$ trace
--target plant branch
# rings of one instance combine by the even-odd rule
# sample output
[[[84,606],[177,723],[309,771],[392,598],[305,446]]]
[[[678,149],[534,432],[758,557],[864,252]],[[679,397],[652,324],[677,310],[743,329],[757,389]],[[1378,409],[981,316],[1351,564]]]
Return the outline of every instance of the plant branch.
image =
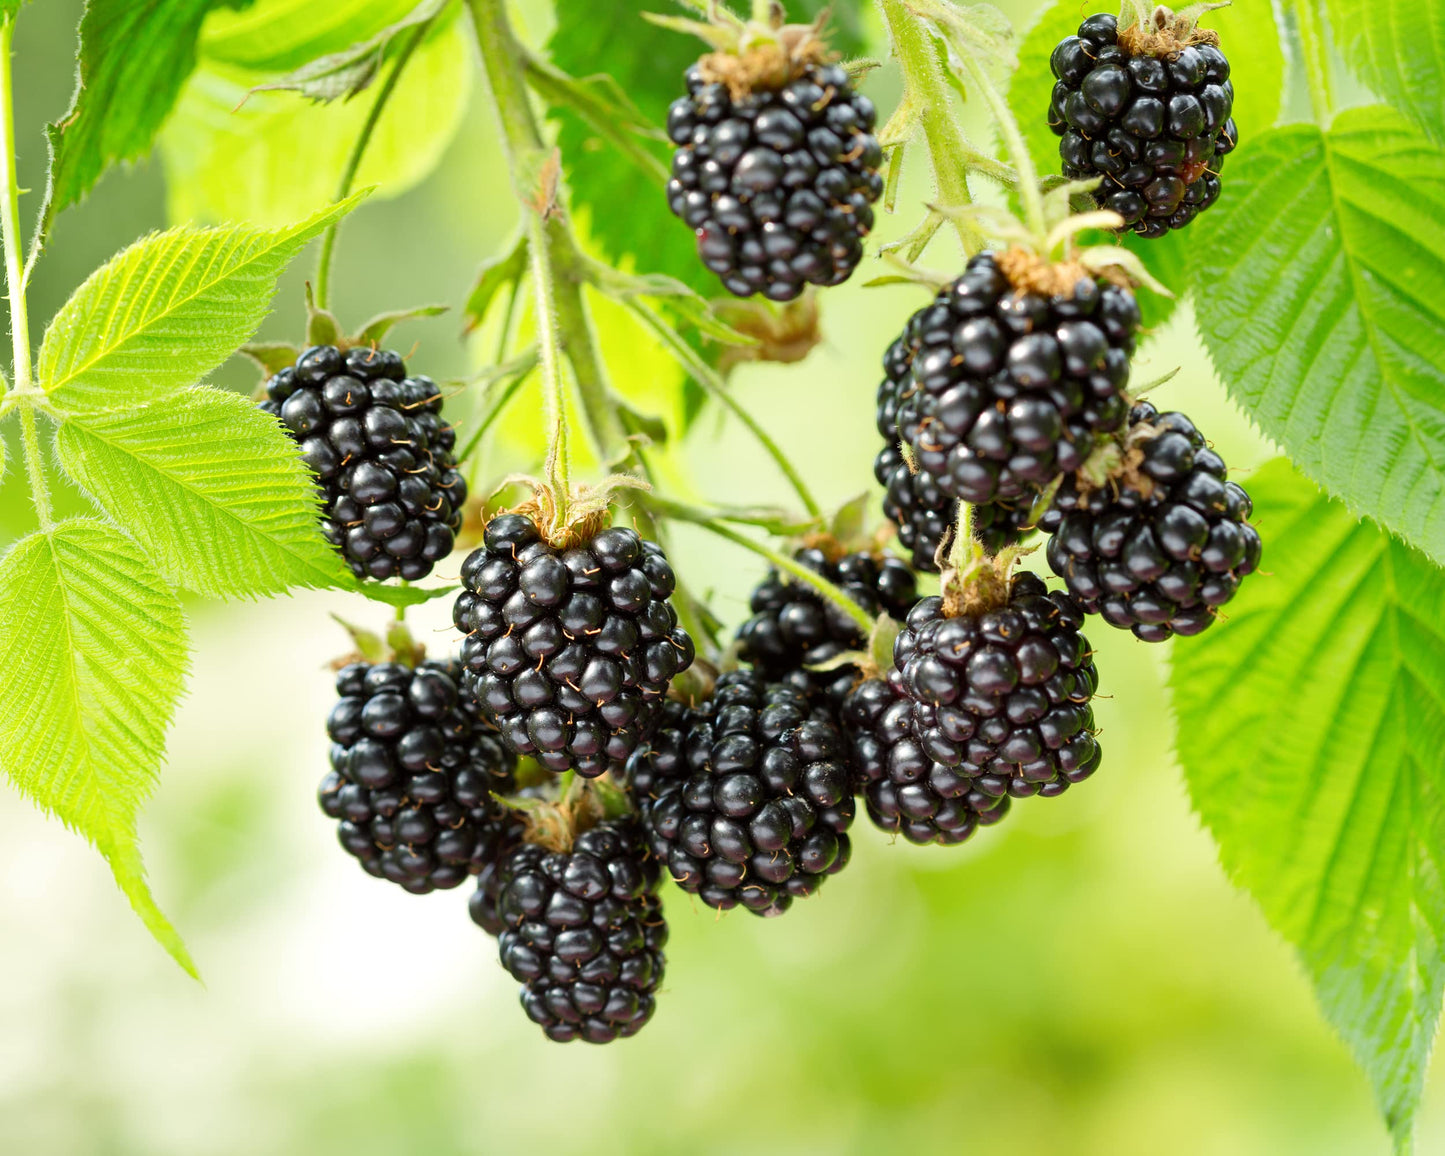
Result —
[[[765,558],[778,570],[785,571],[795,579],[813,588],[846,613],[866,636],[872,635],[875,619],[842,589],[795,560],[725,525],[710,512],[668,499],[654,493],[645,493],[641,500],[664,517],[691,523]]]
[[[919,116],[930,155],[937,192],[936,203],[946,208],[972,203],[967,179],[969,156],[975,152],[967,143],[951,114],[949,94],[935,54],[932,39],[919,18],[909,11],[903,0],[877,0],[903,77],[905,102],[912,102],[920,111]],[[984,240],[966,219],[954,218],[952,222],[965,254],[970,255],[983,248]]]
[[[12,52],[15,17],[14,13],[0,20],[0,162],[3,166],[4,195],[0,210],[0,239],[3,243],[10,313],[13,356],[12,371],[14,389],[21,394],[33,390],[29,325],[21,258],[21,237],[19,223],[19,191],[16,164]]]
[[[25,458],[32,500],[41,529],[49,530],[54,523],[49,491],[42,464],[41,448],[35,419],[33,397],[23,397],[19,404]]]
[[[1334,104],[1329,45],[1323,25],[1323,18],[1314,0],[1302,0],[1294,6],[1301,58],[1305,74],[1311,107],[1316,123],[1323,129],[1328,127],[1333,117]]]
[[[1048,233],[1041,189],[1035,165],[1017,121],[1007,103],[992,82],[985,67],[971,54],[962,54],[965,65],[975,85],[990,108],[1013,163],[1017,178],[1017,188],[1024,208],[1026,222],[1030,231],[1043,243]]]
[[[351,152],[339,183],[335,201],[341,201],[349,195],[366,150],[387,104],[397,86],[404,69],[435,20],[435,15],[412,28],[400,49],[393,67],[379,89]],[[328,309],[330,273],[340,221],[330,224],[323,235],[318,260],[315,289],[315,304],[320,309]]]

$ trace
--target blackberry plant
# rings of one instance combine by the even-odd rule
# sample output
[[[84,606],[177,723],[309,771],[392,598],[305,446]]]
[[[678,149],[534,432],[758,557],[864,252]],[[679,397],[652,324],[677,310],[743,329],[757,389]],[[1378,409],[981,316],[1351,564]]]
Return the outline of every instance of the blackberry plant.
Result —
[[[807,285],[833,286],[847,280],[863,257],[863,241],[875,223],[872,206],[882,192],[882,150],[873,132],[877,115],[870,99],[855,91],[848,72],[832,62],[815,26],[783,26],[780,6],[763,22],[744,23],[722,9],[714,9],[715,23],[667,22],[702,36],[717,47],[686,71],[687,94],[673,102],[667,114],[667,135],[676,146],[666,191],[668,207],[695,233],[699,257],[730,293],[742,297],[760,294],[780,303],[798,297]]]
[[[1049,63],[1056,79],[1048,112],[1049,126],[1060,136],[1059,151],[1065,177],[1100,181],[1092,195],[1099,207],[1119,214],[1125,227],[1144,237],[1158,237],[1187,225],[1219,198],[1222,161],[1238,145],[1238,132],[1231,116],[1234,95],[1229,62],[1220,49],[1218,33],[1197,27],[1199,4],[1176,15],[1162,6],[1143,16],[1143,5],[1125,1],[1126,24],[1106,13],[1090,16],[1054,49]]]
[[[27,170],[14,121],[14,27],[38,7],[0,0],[0,214],[13,355],[0,387],[0,420],[16,419],[0,527],[0,765],[4,779],[99,847],[144,923],[184,967],[195,967],[148,890],[135,834],[188,669],[183,594],[236,599],[327,587],[384,604],[399,621],[432,597],[452,598],[466,666],[372,653],[341,673],[322,805],[363,867],[416,892],[477,880],[470,909],[523,987],[523,1007],[552,1039],[618,1040],[648,1022],[660,986],[668,875],[708,905],[777,913],[849,862],[856,800],[884,832],[920,844],[956,844],[1012,813],[1022,822],[1101,764],[1086,611],[1168,647],[1177,747],[1193,802],[1231,872],[1295,946],[1329,1017],[1361,1059],[1404,1152],[1439,1012],[1443,903],[1434,882],[1442,806],[1429,774],[1445,721],[1439,389],[1445,343],[1438,43],[1382,6],[1291,4],[1278,28],[1268,4],[1124,10],[1118,19],[1054,0],[1018,46],[1002,13],[949,0],[875,0],[876,22],[845,6],[827,40],[863,57],[844,64],[770,0],[733,15],[711,0],[679,0],[690,19],[648,27],[632,2],[556,0],[547,48],[518,41],[502,0],[355,5],[342,28],[323,5],[252,5],[265,36],[216,35],[228,5],[193,4],[184,20],[113,0],[84,0],[74,106],[49,130],[50,171]],[[440,388],[408,370],[386,332],[439,309],[388,311],[346,339],[327,306],[339,224],[369,184],[388,197],[424,178],[459,123],[477,61],[503,147],[476,170],[511,183],[518,233],[481,270],[464,306],[469,379]],[[174,227],[125,249],[80,284],[32,347],[28,296],[54,223],[115,161],[141,158],[161,125],[171,211],[272,224]],[[1201,342],[1181,361],[1211,365],[1247,418],[1296,460],[1233,476],[1190,419],[1139,400],[1132,372],[1165,351],[1139,317],[1161,279],[1188,302]],[[856,334],[875,321],[890,336],[873,414],[883,441],[873,471],[896,542],[826,516],[790,455],[869,419]],[[793,491],[787,509],[750,476],[693,477],[712,403],[758,443]],[[304,348],[253,341],[284,267],[319,239]],[[875,207],[897,210],[918,156],[932,168],[918,227],[874,245]],[[807,396],[758,420],[742,404],[762,363]],[[264,399],[204,385],[238,349],[265,366]],[[931,302],[826,293],[879,256],[872,284],[926,285]],[[347,286],[359,298],[411,282],[398,247]],[[763,559],[745,577],[701,553],[684,522]],[[1008,158],[987,155],[961,130],[960,98],[989,112]],[[242,65],[270,95],[214,116]],[[1048,534],[1049,579],[1021,571],[1032,530]],[[969,859],[932,851],[944,885],[968,886]],[[47,193],[30,237],[21,230],[22,179]],[[865,451],[829,479],[844,492],[869,485]],[[674,28],[703,33],[712,51],[686,69]],[[302,630],[276,665],[313,671]],[[249,723],[274,727],[278,715],[243,695]],[[413,365],[443,365],[422,331]],[[899,92],[881,119],[864,93]],[[335,205],[290,222],[334,187]],[[336,104],[319,116],[283,93]]]

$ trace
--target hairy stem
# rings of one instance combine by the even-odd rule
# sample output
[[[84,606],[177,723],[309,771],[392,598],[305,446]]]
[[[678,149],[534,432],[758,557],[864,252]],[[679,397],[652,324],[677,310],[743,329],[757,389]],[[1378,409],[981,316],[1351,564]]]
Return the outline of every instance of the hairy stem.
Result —
[[[1311,107],[1316,123],[1323,129],[1328,127],[1333,117],[1334,105],[1329,43],[1323,26],[1323,17],[1314,0],[1302,0],[1293,6],[1296,19],[1301,59],[1305,74]]]
[[[530,212],[528,216],[529,249],[531,256],[533,290],[538,330],[539,363],[542,377],[548,435],[548,448],[544,468],[544,477],[556,497],[559,522],[565,524],[565,508],[570,488],[567,453],[567,427],[562,345],[557,323],[555,270],[547,258],[546,223],[542,212]]]
[[[967,180],[968,158],[973,152],[951,115],[949,95],[929,36],[918,17],[908,10],[903,0],[878,0],[881,13],[888,30],[904,81],[904,100],[911,100],[921,109],[920,118],[931,160],[939,205],[946,208],[970,204],[972,199]],[[983,248],[984,240],[968,222],[955,218],[953,224],[965,254],[971,255]]]
[[[3,243],[10,312],[13,359],[13,388],[22,393],[33,389],[28,315],[21,261],[21,238],[19,224],[19,191],[16,164],[12,62],[11,58],[15,18],[13,14],[0,21],[0,162],[3,166],[4,196],[0,209],[0,239]]]
[[[842,589],[795,560],[729,527],[709,512],[650,493],[643,496],[643,501],[663,517],[675,519],[697,525],[720,537],[762,556],[776,568],[787,573],[800,582],[812,587],[846,613],[868,638],[876,624],[874,618]]]
[[[48,484],[44,474],[40,442],[35,420],[33,398],[25,397],[20,400],[19,408],[26,465],[32,500],[41,529],[49,530],[54,523]]]
[[[971,78],[992,112],[1017,174],[1017,185],[1029,229],[1038,239],[1043,245],[1048,232],[1045,219],[1043,199],[1036,168],[1018,123],[1007,103],[994,85],[983,65],[971,55],[965,55],[964,61]]]
[[[416,26],[408,35],[399,51],[394,65],[379,89],[351,152],[339,183],[335,200],[340,201],[349,195],[366,150],[381,116],[399,81],[404,69],[434,21],[434,17]],[[340,222],[335,222],[324,231],[318,258],[314,298],[317,308],[324,309],[328,308],[330,275],[337,234]]]

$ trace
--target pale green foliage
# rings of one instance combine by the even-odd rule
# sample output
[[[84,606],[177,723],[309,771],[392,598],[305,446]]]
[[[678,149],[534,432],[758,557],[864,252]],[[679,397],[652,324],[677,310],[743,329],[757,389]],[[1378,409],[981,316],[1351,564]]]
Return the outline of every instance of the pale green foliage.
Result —
[[[77,518],[35,533],[19,542],[0,563],[0,667],[4,680],[0,701],[0,764],[15,787],[91,841],[110,862],[117,881],[148,928],[185,969],[196,972],[177,934],[158,909],[146,884],[136,841],[136,810],[154,787],[167,724],[181,691],[187,652],[186,629],[179,604],[133,542],[113,526],[97,520]]]
[[[292,586],[317,587],[350,583],[345,567],[319,534],[313,484],[290,439],[254,403],[237,395],[203,387],[180,391],[146,405],[70,417],[59,430],[59,461],[119,525],[126,526],[145,548],[158,570],[176,586],[219,597],[279,593]]]
[[[1331,28],[1346,57],[1370,88],[1417,124],[1438,145],[1445,145],[1445,0],[1328,0]]]
[[[143,157],[195,62],[195,41],[205,14],[215,7],[244,5],[249,0],[88,0],[81,24],[78,82],[71,108],[49,131],[51,150],[50,189],[44,214],[46,219],[83,198],[109,164]]]
[[[159,139],[167,180],[169,216],[176,221],[244,220],[273,227],[299,218],[330,201],[371,104],[368,94],[322,107],[288,92],[248,92],[257,85],[276,79],[275,74],[241,69],[216,61],[202,60]],[[379,196],[398,196],[430,174],[455,135],[468,104],[473,78],[472,50],[466,40],[466,22],[444,14],[443,22],[415,52],[376,126],[356,178],[356,187],[374,186]]]
[[[242,11],[217,10],[207,20],[201,33],[200,50],[205,58],[259,71],[285,72],[369,38],[380,29],[405,17],[415,6],[418,0],[327,0],[326,4],[311,0],[258,0]]]
[[[1445,561],[1445,231],[1445,157],[1389,108],[1377,107],[1342,112],[1328,132],[1300,124],[1273,131],[1230,159],[1229,194],[1195,223],[1191,246],[1201,334],[1231,393],[1313,479],[1439,559]]]
[[[1445,649],[1445,581],[1429,560],[1325,497],[1281,460],[1248,480],[1265,543],[1265,572],[1248,580],[1219,623],[1203,636],[1174,645],[1173,680],[1180,752],[1195,805],[1219,842],[1222,860],[1233,877],[1256,897],[1269,921],[1298,948],[1328,1017],[1349,1043],[1372,1082],[1387,1122],[1399,1138],[1407,1137],[1434,1035],[1445,977]]]
[[[181,227],[147,238],[126,249],[86,280],[56,314],[42,340],[37,369],[39,381],[60,409],[85,411],[143,402],[195,382],[225,361],[252,333],[268,311],[277,280],[291,258],[330,223],[341,218],[361,199],[359,194],[293,226],[274,231],[243,227],[204,229]]]

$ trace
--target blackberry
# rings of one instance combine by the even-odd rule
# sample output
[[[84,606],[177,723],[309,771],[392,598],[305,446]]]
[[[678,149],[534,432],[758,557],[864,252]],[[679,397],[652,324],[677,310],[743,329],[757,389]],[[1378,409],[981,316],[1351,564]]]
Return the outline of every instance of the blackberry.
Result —
[[[1236,591],[1241,579],[1259,567],[1262,541],[1248,520],[1253,504],[1244,489],[1227,479],[1226,465],[1185,415],[1176,412],[1160,413],[1148,402],[1139,402],[1131,411],[1124,472],[1109,485],[1086,490],[1073,476],[1064,481],[1041,525],[1052,533],[1047,550],[1048,562],[1085,609],[1147,641],[1162,641],[1173,634],[1194,635],[1207,628]]]
[[[512,790],[515,758],[482,722],[459,688],[460,668],[453,662],[424,662],[415,669],[398,663],[356,663],[341,668],[335,680],[339,699],[328,716],[332,770],[322,779],[319,794],[322,811],[337,821],[341,845],[373,876],[386,878],[415,893],[454,887],[495,857],[516,834],[511,817],[491,795]]]
[[[910,700],[912,733],[920,749],[919,764],[934,763],[944,770],[928,768],[929,781],[952,770],[986,795],[1056,795],[1094,772],[1100,761],[1090,702],[1098,682],[1088,642],[1080,632],[1084,612],[1068,594],[1049,591],[1039,577],[1023,572],[1013,577],[1006,605],[996,610],[948,616],[942,597],[924,598],[914,607],[895,643],[893,688]]]
[[[1052,52],[1051,67],[1056,78],[1049,110],[1049,126],[1059,135],[1063,174],[1071,179],[1102,178],[1094,196],[1099,207],[1117,212],[1128,228],[1144,237],[1158,237],[1186,225],[1218,199],[1223,158],[1237,145],[1237,131],[1231,115],[1233,96],[1229,64],[1212,33],[1192,30],[1182,38],[1168,28],[1152,34],[1136,27],[1120,33],[1113,15],[1101,14],[1085,18],[1076,35],[1063,39]]]
[[[877,826],[919,844],[959,844],[971,836],[978,827],[995,823],[1007,814],[1010,802],[1007,791],[984,792],[968,774],[928,759],[912,734],[912,702],[882,678],[861,681],[844,702],[842,721],[859,790],[863,793],[870,818]]]
[[[957,522],[958,501],[945,494],[932,474],[910,469],[900,449],[898,422],[899,407],[908,381],[912,356],[909,344],[900,338],[891,345],[884,359],[885,376],[877,392],[876,425],[885,442],[874,461],[875,479],[884,487],[883,516],[896,526],[900,543],[909,551],[914,569],[937,573],[937,552]],[[972,523],[975,537],[992,553],[1021,540],[1028,527],[1031,503],[1012,504],[1001,502],[974,506]]]
[[[527,1014],[552,1040],[603,1043],[635,1034],[652,1016],[663,975],[667,929],[656,892],[659,872],[656,863],[647,857],[635,819],[606,821],[578,835],[569,851],[554,851],[528,842],[511,851],[478,891],[481,901],[473,900],[473,917],[488,930],[498,926],[502,966],[522,984],[521,1002]]]
[[[360,578],[418,580],[450,553],[461,524],[468,486],[454,463],[455,431],[441,417],[442,399],[435,382],[425,376],[407,377],[401,356],[393,352],[357,347],[344,352],[332,346],[312,346],[267,382],[263,410],[277,417],[300,446],[302,458],[316,477],[323,501],[322,532]]]
[[[857,668],[851,664],[824,671],[806,669],[868,644],[861,631],[849,616],[813,588],[772,569],[751,595],[752,616],[738,630],[739,655],[769,681],[785,681],[811,698],[819,698],[838,706],[857,678]],[[885,612],[900,623],[918,597],[914,574],[901,559],[864,552],[833,555],[818,547],[805,547],[794,552],[794,560],[840,587],[873,617]]]
[[[778,915],[846,865],[851,851],[847,832],[856,812],[840,733],[824,712],[812,712],[800,691],[747,670],[722,675],[709,699],[682,719],[681,726],[640,753],[638,759],[654,760],[651,797],[639,796],[644,826],[654,855],[666,864],[676,883],[713,908],[728,909],[740,904],[759,915]]]
[[[668,112],[667,132],[676,147],[667,193],[670,210],[694,230],[702,263],[719,276],[728,291],[742,298],[760,293],[776,302],[796,299],[807,283],[828,286],[846,281],[863,257],[862,241],[874,224],[873,204],[882,193],[881,148],[873,132],[877,116],[871,100],[855,91],[845,70],[834,65],[806,64],[782,87],[734,94],[711,74],[708,57],[685,72],[688,94],[675,101]]]
[[[1021,510],[1057,475],[1078,469],[1092,451],[1098,433],[1119,427],[1128,412],[1121,392],[1127,380],[1140,312],[1131,291],[1081,274],[1070,292],[1048,295],[1014,287],[1004,270],[1026,270],[1034,257],[1012,249],[1002,254],[982,253],[971,259],[963,275],[939,292],[934,302],[912,316],[903,337],[913,356],[897,409],[896,425],[920,472],[929,475],[945,495],[980,505],[1002,503]]]
[[[544,541],[531,517],[509,513],[490,520],[481,546],[466,559],[460,572],[464,589],[454,603],[453,622],[466,635],[461,654],[467,686],[511,747],[556,772],[572,769],[589,778],[622,766],[639,740],[648,733],[671,679],[691,665],[695,649],[669,601],[676,579],[661,549],[628,528],[604,528],[588,540],[562,550]]]

